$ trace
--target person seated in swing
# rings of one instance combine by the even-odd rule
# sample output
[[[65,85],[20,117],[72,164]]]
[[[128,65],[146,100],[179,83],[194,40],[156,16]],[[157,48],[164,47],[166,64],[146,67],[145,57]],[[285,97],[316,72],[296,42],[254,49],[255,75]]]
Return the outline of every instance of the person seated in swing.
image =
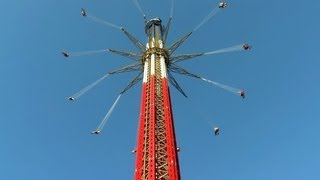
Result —
[[[225,8],[227,5],[228,4],[224,2],[220,2],[219,4],[219,8]]]
[[[101,131],[99,130],[94,130],[96,131],[92,131],[91,134],[100,134]]]
[[[86,10],[83,8],[81,8],[81,13],[83,17],[86,17],[87,15]]]
[[[69,57],[70,56],[69,53],[68,53],[64,51],[62,52],[60,53],[62,53],[64,57]]]
[[[214,130],[215,136],[219,135],[219,128],[218,127],[214,127]]]

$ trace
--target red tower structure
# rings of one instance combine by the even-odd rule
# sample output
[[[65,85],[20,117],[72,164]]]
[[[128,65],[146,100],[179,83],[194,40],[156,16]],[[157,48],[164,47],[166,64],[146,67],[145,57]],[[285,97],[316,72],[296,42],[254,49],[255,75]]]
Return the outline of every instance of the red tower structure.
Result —
[[[145,52],[142,59],[143,67],[143,78],[141,104],[137,145],[135,175],[135,180],[147,180],[162,179],[179,180],[180,178],[179,165],[177,152],[178,152],[175,134],[171,103],[167,75],[167,65],[169,61],[169,57],[168,50],[164,48],[162,35],[163,35],[161,20],[157,18],[150,20],[146,25],[146,32],[148,36],[148,41]]]

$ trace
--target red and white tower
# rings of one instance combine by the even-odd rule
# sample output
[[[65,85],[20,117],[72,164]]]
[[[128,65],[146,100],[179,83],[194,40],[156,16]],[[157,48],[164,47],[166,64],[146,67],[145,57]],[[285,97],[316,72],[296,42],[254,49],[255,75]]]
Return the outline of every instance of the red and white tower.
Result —
[[[148,36],[148,42],[142,60],[144,70],[143,75],[142,93],[138,135],[137,142],[135,176],[135,180],[160,180],[165,179],[176,180],[180,180],[179,164],[177,152],[178,152],[175,134],[170,95],[167,76],[167,67],[169,60],[169,55],[168,50],[164,48],[162,27],[160,19],[156,18],[150,20],[146,25],[146,32]]]

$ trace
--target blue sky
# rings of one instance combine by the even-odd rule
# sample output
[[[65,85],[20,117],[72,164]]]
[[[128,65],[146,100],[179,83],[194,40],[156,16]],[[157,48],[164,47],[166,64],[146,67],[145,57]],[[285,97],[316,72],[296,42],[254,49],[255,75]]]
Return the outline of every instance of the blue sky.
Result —
[[[201,81],[177,75],[177,79],[190,97],[185,100],[175,89],[171,88],[177,139],[181,150],[179,154],[182,180],[202,179],[239,180],[302,179],[315,180],[320,178],[320,147],[319,140],[320,98],[318,45],[320,28],[318,21],[320,1],[310,0],[301,2],[268,0],[244,0],[240,1],[230,0],[228,8],[218,14],[194,33],[186,43],[178,49],[176,53],[206,52],[246,42],[252,43],[253,49],[249,52],[236,52],[202,57],[180,63],[180,65],[209,79],[247,90],[246,100]],[[111,70],[129,64],[130,60],[108,53],[64,59],[61,54],[61,50],[77,51],[110,48],[135,51],[134,47],[119,30],[89,21],[80,16],[80,8],[84,7],[96,15],[126,28],[145,43],[144,27],[141,15],[131,0],[115,0],[105,1],[73,0],[68,1],[13,0],[0,2],[0,40],[0,179],[16,180],[25,179],[39,180],[94,179],[132,179],[135,159],[131,152],[135,145],[140,96],[140,83],[122,97],[100,137],[89,134],[98,124],[119,93],[136,74],[131,73],[110,77],[75,102],[70,102],[65,98]],[[173,42],[196,26],[219,1],[213,0],[189,1],[175,0],[174,18],[168,41]],[[155,1],[139,0],[148,17],[161,17],[165,23],[170,15],[170,1]],[[212,131],[214,126],[221,127],[221,136],[215,137]]]

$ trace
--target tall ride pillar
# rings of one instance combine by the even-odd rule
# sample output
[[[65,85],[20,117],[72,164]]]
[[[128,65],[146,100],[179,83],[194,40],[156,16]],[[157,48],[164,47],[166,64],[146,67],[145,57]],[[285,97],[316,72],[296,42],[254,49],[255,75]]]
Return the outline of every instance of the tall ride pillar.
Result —
[[[155,18],[146,23],[146,33],[148,37],[148,42],[146,46],[146,50],[143,56],[142,60],[144,71],[142,89],[141,103],[136,156],[135,180],[180,180],[179,164],[178,160],[177,149],[171,103],[170,94],[167,77],[167,67],[169,60],[168,50],[164,48],[162,24],[160,18]]]

